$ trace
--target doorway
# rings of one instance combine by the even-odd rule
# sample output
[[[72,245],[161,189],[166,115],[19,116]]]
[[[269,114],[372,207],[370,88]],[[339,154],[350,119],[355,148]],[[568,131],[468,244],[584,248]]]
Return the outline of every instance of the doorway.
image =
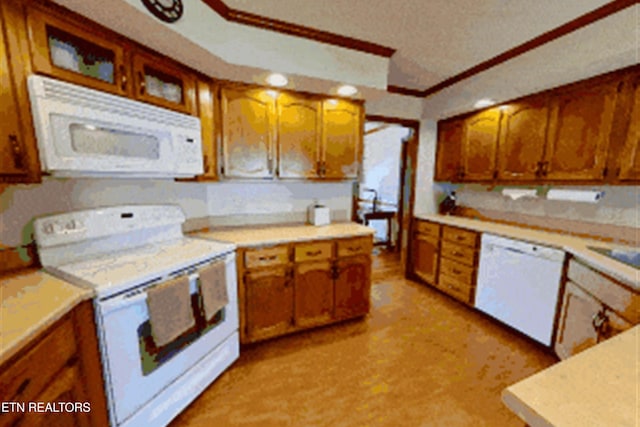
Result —
[[[417,162],[419,125],[419,121],[392,118],[381,116],[366,115],[362,167],[359,180],[353,187],[353,221],[366,223],[376,230],[374,241],[385,250],[400,253],[402,265],[406,264],[408,232],[411,217],[413,213],[413,196],[415,189],[415,173]]]

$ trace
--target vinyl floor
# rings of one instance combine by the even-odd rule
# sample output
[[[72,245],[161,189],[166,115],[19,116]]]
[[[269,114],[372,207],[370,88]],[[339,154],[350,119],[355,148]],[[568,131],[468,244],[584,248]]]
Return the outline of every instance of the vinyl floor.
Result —
[[[284,337],[242,348],[240,359],[175,419],[171,426],[244,426],[329,426],[333,427],[368,426],[426,426],[523,427],[523,423],[502,404],[500,394],[505,387],[555,363],[557,359],[545,348],[489,318],[428,287],[404,278],[396,255],[383,253],[374,256],[371,313],[365,318]]]

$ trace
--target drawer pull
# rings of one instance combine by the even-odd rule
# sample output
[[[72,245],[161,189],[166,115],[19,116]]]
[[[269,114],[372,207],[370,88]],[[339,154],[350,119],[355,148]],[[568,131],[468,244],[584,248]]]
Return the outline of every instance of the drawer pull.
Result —
[[[452,254],[454,256],[458,257],[462,257],[463,255],[463,253],[457,251],[453,251]]]
[[[274,255],[270,256],[263,256],[259,257],[259,261],[272,261],[276,259],[277,257],[277,255]]]
[[[358,247],[347,247],[348,251],[352,252],[356,252],[361,250],[363,248],[360,246],[356,246]]]
[[[463,273],[459,270],[455,268],[453,268],[452,271],[454,274],[461,274]]]
[[[449,285],[449,288],[457,292],[461,292],[462,290],[458,287],[453,285]]]
[[[457,235],[459,236],[456,236],[456,240],[461,241],[465,240],[465,237],[461,235]]]
[[[306,254],[308,256],[316,256],[321,254],[323,252],[320,250],[316,250],[318,251],[307,251]]]
[[[24,380],[17,389],[16,391],[16,395],[18,395],[22,394],[27,387],[28,387],[32,379],[28,378]]]

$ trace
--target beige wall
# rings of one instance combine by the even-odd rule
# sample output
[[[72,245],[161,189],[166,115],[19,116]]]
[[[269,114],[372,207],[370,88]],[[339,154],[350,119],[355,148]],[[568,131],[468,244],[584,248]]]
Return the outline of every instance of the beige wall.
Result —
[[[46,178],[42,184],[30,185],[13,185],[5,187],[0,194],[0,245],[13,247],[29,243],[32,238],[32,222],[35,217],[74,210],[124,204],[179,204],[189,220],[212,216],[228,224],[229,219],[247,223],[255,216],[258,221],[274,222],[279,221],[304,220],[307,206],[315,199],[325,204],[342,217],[349,218],[351,207],[351,183],[262,182],[204,183],[184,183],[171,180],[134,179],[60,179]]]

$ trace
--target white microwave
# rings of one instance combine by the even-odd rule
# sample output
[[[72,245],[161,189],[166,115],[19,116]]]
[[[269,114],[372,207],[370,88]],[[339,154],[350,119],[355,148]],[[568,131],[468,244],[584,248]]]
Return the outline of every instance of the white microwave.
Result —
[[[32,75],[28,80],[28,86],[40,160],[43,171],[55,176],[72,177],[190,177],[203,173],[203,159],[201,145],[201,127],[199,118],[76,85],[41,76]]]

